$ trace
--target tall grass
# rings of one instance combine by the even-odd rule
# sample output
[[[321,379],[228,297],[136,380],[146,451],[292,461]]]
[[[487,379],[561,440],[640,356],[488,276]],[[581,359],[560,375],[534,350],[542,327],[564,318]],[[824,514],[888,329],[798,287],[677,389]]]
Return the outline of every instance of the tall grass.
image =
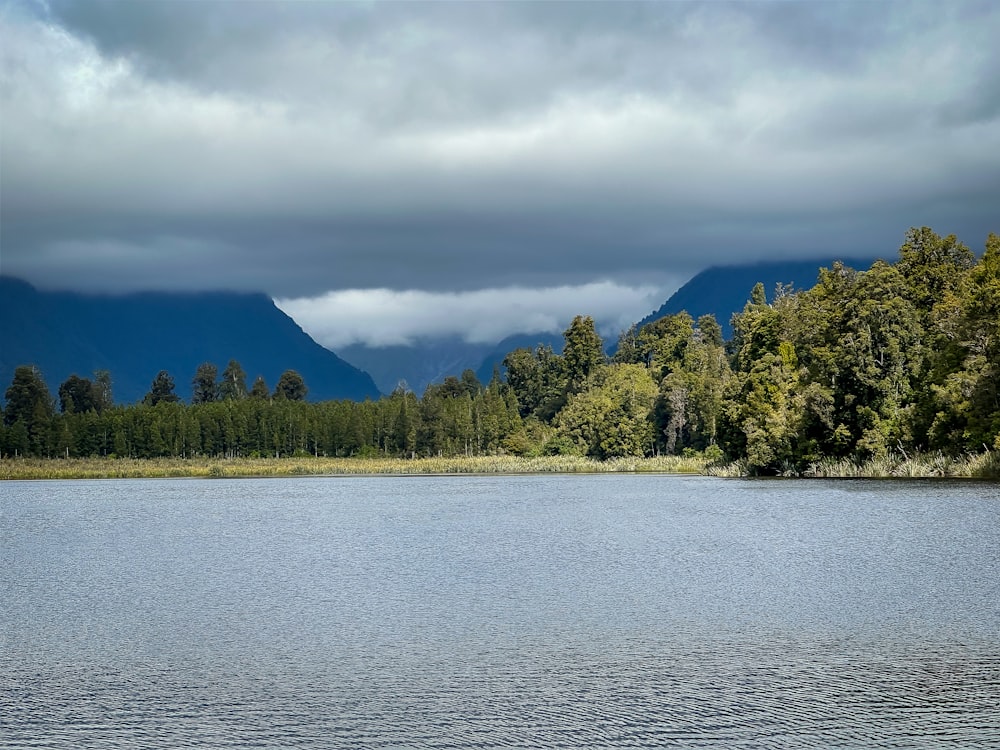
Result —
[[[510,456],[402,459],[384,458],[319,458],[145,459],[93,458],[79,459],[41,459],[7,458],[0,460],[0,479],[154,478],[167,477],[266,477],[317,475],[352,475],[507,474],[559,473],[655,472],[670,473],[701,473],[705,467],[705,460],[699,457],[670,456],[651,458],[621,458],[604,461],[572,456],[525,458]]]
[[[741,461],[725,464],[711,463],[701,456],[665,456],[649,458],[617,458],[604,461],[574,456],[557,456],[530,458],[510,456],[465,457],[404,459],[386,458],[242,458],[226,459],[196,458],[123,459],[117,458],[53,459],[0,458],[0,479],[160,478],[165,477],[271,477],[317,475],[385,475],[584,473],[650,473],[705,474],[720,477],[743,477],[751,474],[748,465]],[[812,463],[799,473],[786,466],[781,475],[819,478],[845,478],[954,477],[1000,479],[1000,451],[989,451],[980,454],[951,457],[939,453],[917,454],[906,456],[896,454],[860,461],[845,459],[825,459]]]
[[[941,453],[891,454],[865,460],[828,458],[811,463],[801,472],[789,466],[783,467],[781,476],[796,476],[814,478],[965,478],[1000,479],[1000,452],[988,450],[981,454],[967,454],[959,456],[948,456]],[[738,461],[729,464],[708,466],[706,471],[709,475],[723,477],[741,477],[750,475],[750,469],[745,462]]]
[[[917,453],[912,455],[892,454],[863,461],[827,459],[811,464],[802,475],[813,477],[865,477],[878,478],[909,477],[913,478],[952,477],[994,479],[1000,478],[1000,452],[987,451],[981,454],[968,454],[957,456],[948,456],[941,453]]]

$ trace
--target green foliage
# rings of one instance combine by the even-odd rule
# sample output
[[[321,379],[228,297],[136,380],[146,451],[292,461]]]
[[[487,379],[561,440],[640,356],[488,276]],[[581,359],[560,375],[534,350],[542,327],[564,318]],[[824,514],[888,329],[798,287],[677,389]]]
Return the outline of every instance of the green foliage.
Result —
[[[814,288],[797,292],[779,286],[770,303],[759,284],[742,311],[733,317],[733,339],[724,345],[717,320],[707,315],[695,321],[683,311],[622,334],[613,363],[607,364],[592,319],[578,315],[566,331],[563,355],[543,346],[513,351],[505,357],[506,380],[497,375],[484,387],[471,370],[429,386],[420,398],[403,387],[379,401],[306,403],[306,385],[294,370],[283,373],[272,395],[260,376],[247,394],[243,368],[232,359],[219,380],[210,362],[197,368],[191,405],[181,403],[168,372],[158,372],[143,403],[113,407],[110,373],[96,372],[93,381],[72,374],[59,388],[59,414],[40,374],[31,366],[18,367],[5,395],[0,451],[4,456],[141,458],[352,457],[417,460],[444,457],[576,455],[629,462],[636,457],[671,454],[720,464],[723,457],[734,463],[712,471],[793,474],[861,470],[923,471],[995,473],[1000,441],[1000,237],[991,233],[979,261],[953,237],[942,238],[925,228],[908,232],[897,263],[878,262],[864,272],[838,264],[821,271]],[[919,456],[929,457],[916,468],[905,457]],[[988,457],[977,463],[960,458],[974,453]]]
[[[11,429],[7,437],[13,452],[32,455],[46,455],[49,436],[49,429],[54,411],[53,401],[40,372],[34,366],[18,366],[15,370],[12,382],[5,392],[5,407],[3,415],[3,424]]]
[[[560,434],[572,441],[585,455],[602,459],[613,457],[651,455],[654,448],[654,428],[650,416],[657,393],[657,387],[648,369],[639,364],[611,364],[594,373],[588,387],[572,397],[556,419]]]
[[[568,381],[563,357],[555,354],[550,346],[538,346],[534,351],[522,348],[508,354],[503,361],[507,374],[507,382],[515,397],[521,418],[532,416],[545,422],[550,422],[566,402],[567,388]]]
[[[291,401],[303,401],[307,395],[308,389],[301,375],[297,372],[293,370],[286,370],[279,378],[273,395],[275,399],[285,399]]]
[[[596,331],[593,318],[586,316],[576,316],[564,334],[563,360],[566,383],[569,393],[578,393],[590,375],[605,362],[602,340]]]
[[[270,391],[263,377],[258,375],[255,379],[249,395],[250,398],[261,400],[265,400],[270,398]]]
[[[217,379],[217,367],[213,363],[205,362],[198,366],[192,382],[192,404],[209,403],[218,400],[220,393],[220,389]]]
[[[92,409],[96,411],[103,406],[103,397],[102,388],[88,379],[81,378],[74,374],[62,383],[58,391],[61,412],[81,413]]]
[[[248,389],[246,383],[246,374],[238,361],[231,359],[228,363],[222,374],[219,384],[219,397],[224,400],[239,400],[248,397]]]
[[[149,391],[142,402],[150,406],[155,406],[161,402],[170,403],[178,402],[180,400],[178,395],[174,392],[175,386],[174,380],[167,371],[161,370],[154,378]]]

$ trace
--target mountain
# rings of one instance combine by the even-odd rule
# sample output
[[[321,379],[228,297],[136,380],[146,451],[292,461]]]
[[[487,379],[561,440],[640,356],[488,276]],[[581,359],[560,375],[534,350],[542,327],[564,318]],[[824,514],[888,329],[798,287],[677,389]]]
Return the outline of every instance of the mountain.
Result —
[[[495,364],[499,366],[509,352],[522,347],[533,348],[539,344],[550,344],[558,353],[563,346],[562,334],[515,334],[497,343],[469,343],[458,337],[432,338],[418,340],[411,346],[370,347],[356,344],[338,349],[339,356],[369,373],[383,393],[390,393],[402,382],[415,393],[422,394],[429,384],[441,382],[446,376],[459,376],[466,369],[472,369],[483,384],[490,382]]]
[[[126,404],[143,398],[158,370],[167,370],[175,380],[177,394],[187,401],[191,392],[190,383],[199,364],[207,361],[216,364],[221,374],[230,359],[239,361],[247,375],[248,386],[261,374],[272,390],[283,370],[297,370],[306,382],[309,400],[378,398],[379,392],[371,377],[316,343],[265,295],[225,292],[203,293],[145,293],[116,296],[87,295],[65,292],[43,292],[20,280],[0,276],[0,394],[12,381],[14,369],[21,364],[37,364],[52,392],[71,374],[90,378],[97,368],[111,372],[115,401]]]
[[[347,361],[371,374],[376,384],[383,393],[390,393],[403,381],[410,390],[421,395],[429,383],[442,381],[448,375],[458,376],[466,369],[476,369],[482,362],[484,357],[493,349],[493,345],[468,343],[457,337],[420,339],[411,346],[370,347],[356,344],[338,349],[339,354]]]
[[[419,394],[432,382],[439,382],[449,375],[459,376],[464,369],[473,369],[481,382],[489,383],[495,366],[500,366],[507,353],[519,348],[534,348],[540,344],[551,346],[556,353],[561,352],[564,341],[561,333],[514,334],[493,345],[466,343],[458,337],[420,340],[413,346],[396,346],[373,348],[358,344],[337,349],[341,357],[370,373],[383,393],[391,392],[403,380],[411,390]],[[772,297],[777,283],[790,284],[796,289],[809,289],[816,283],[820,267],[833,265],[834,259],[805,261],[778,262],[712,267],[699,273],[673,294],[659,309],[640,321],[639,327],[666,315],[686,311],[695,318],[705,314],[714,314],[728,339],[732,334],[730,322],[732,314],[742,310],[757,282],[762,282],[768,295]],[[872,260],[844,259],[846,265],[867,270]],[[613,336],[604,342],[612,354],[617,345]],[[585,313],[586,303],[583,299],[580,309]]]
[[[831,267],[836,259],[810,261],[768,262],[746,265],[716,266],[702,271],[681,287],[657,310],[637,323],[637,328],[665,316],[685,311],[696,319],[701,315],[713,314],[722,327],[724,336],[727,340],[732,335],[731,318],[733,314],[742,311],[756,283],[761,282],[770,301],[778,284],[791,284],[795,290],[807,290],[817,283],[820,267]],[[869,269],[874,259],[840,259],[845,265],[860,270]]]

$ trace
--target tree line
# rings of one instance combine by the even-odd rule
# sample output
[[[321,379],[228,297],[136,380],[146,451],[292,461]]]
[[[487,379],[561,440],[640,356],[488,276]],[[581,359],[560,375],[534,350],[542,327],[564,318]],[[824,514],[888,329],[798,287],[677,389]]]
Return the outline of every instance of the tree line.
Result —
[[[546,346],[511,351],[488,385],[480,383],[471,369],[429,386],[420,397],[403,387],[376,401],[305,403],[307,388],[298,373],[286,370],[272,392],[259,377],[249,389],[240,363],[231,360],[221,374],[211,362],[201,365],[193,377],[190,404],[182,403],[170,374],[159,372],[143,402],[123,407],[112,404],[110,374],[98,371],[92,380],[72,375],[59,388],[57,404],[34,367],[19,367],[6,394],[0,449],[4,455],[69,456],[111,455],[122,456],[382,455],[401,456],[575,453],[599,458],[701,452],[720,459],[743,460],[753,473],[800,470],[820,458],[870,458],[897,452],[936,450],[951,454],[1000,449],[1000,237],[990,233],[980,259],[956,238],[924,228],[909,230],[895,262],[880,261],[863,271],[836,264],[820,271],[816,285],[807,291],[778,287],[769,300],[761,283],[731,322],[734,335],[726,342],[716,318],[678,313],[622,333],[610,358],[590,316],[577,316],[565,332],[561,354]]]

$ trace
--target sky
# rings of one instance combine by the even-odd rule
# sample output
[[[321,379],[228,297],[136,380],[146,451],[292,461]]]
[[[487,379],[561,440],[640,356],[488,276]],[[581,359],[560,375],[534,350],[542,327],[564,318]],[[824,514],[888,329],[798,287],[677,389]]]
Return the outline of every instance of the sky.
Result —
[[[605,329],[622,328],[656,308],[685,280],[710,265],[811,257],[893,257],[911,225],[956,235],[978,252],[1000,219],[1000,2],[514,2],[233,2],[0,0],[0,271],[46,288],[101,292],[222,289],[265,292],[324,345],[394,344],[454,333],[479,342],[517,332],[560,331],[575,314],[592,314]]]

